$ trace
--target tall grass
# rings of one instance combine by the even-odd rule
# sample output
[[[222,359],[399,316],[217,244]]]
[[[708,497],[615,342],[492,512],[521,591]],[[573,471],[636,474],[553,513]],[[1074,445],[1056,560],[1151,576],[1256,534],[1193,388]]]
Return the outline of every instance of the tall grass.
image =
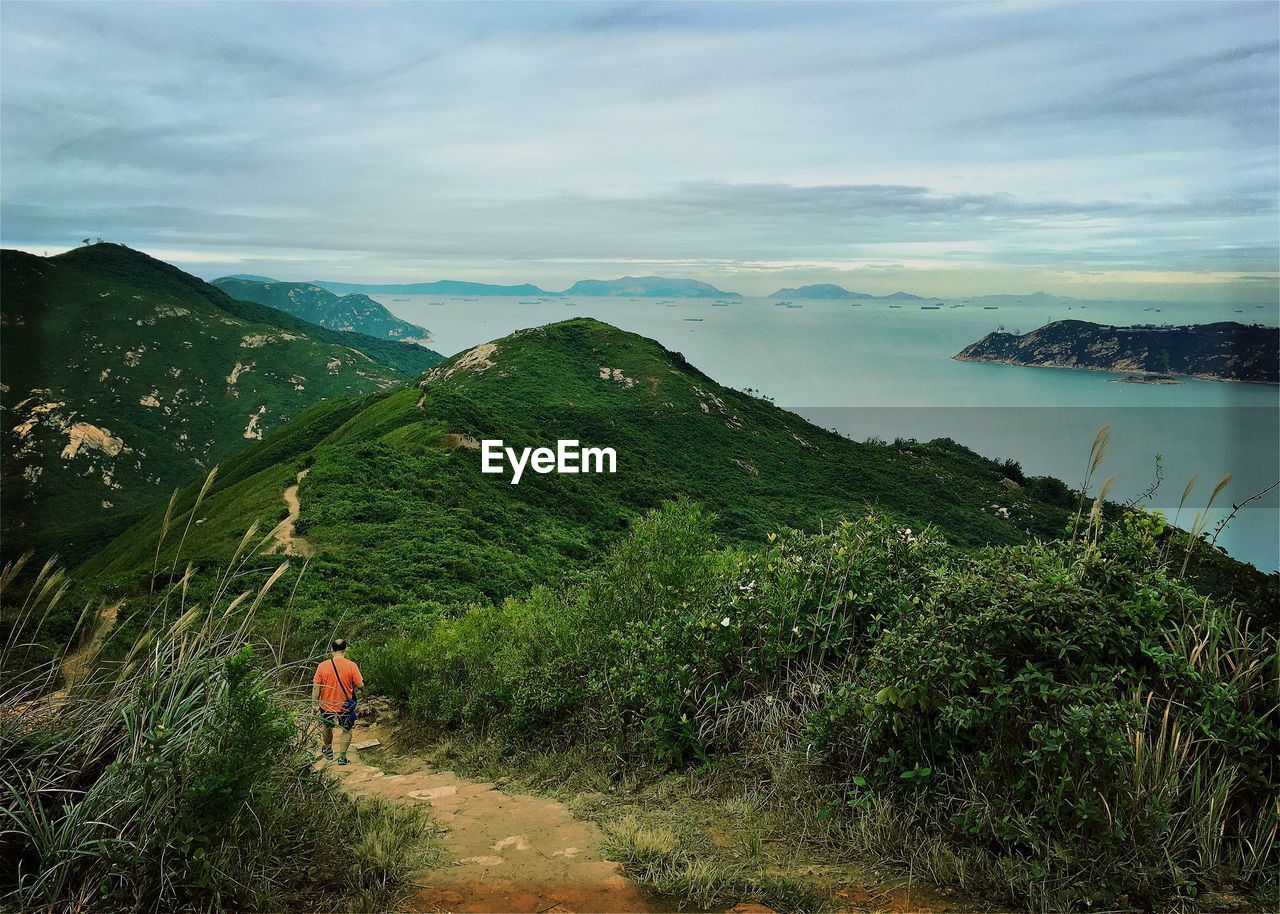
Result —
[[[143,622],[94,637],[95,615],[87,606],[68,645],[82,643],[70,665],[67,649],[34,666],[27,662],[40,619],[58,606],[65,577],[49,564],[27,586],[16,586],[25,560],[4,568],[0,603],[23,638],[7,637],[0,653],[0,669],[27,671],[0,682],[0,907],[45,911],[223,909],[254,910],[325,906],[350,898],[371,909],[384,908],[397,881],[404,878],[427,826],[423,819],[381,807],[358,806],[339,792],[331,778],[313,769],[298,703],[289,690],[299,677],[274,648],[254,634],[255,611],[290,568],[282,562],[250,589],[235,592],[232,584],[245,578],[248,557],[260,551],[251,530],[205,606],[186,603],[193,571],[173,569],[135,616]]]

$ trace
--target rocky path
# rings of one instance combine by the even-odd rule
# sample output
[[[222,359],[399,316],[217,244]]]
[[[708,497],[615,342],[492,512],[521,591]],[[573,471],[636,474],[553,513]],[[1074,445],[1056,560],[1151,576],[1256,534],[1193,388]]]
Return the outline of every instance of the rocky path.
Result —
[[[273,532],[276,547],[286,555],[293,556],[307,556],[312,554],[311,545],[295,534],[296,524],[300,510],[300,502],[298,496],[299,485],[310,470],[305,469],[298,472],[295,483],[285,489],[282,496],[288,509],[288,517],[277,526]]]
[[[451,860],[444,865],[420,875],[417,890],[403,899],[399,910],[417,912],[511,912],[517,914],[540,912],[651,912],[667,910],[653,905],[602,852],[603,837],[596,824],[575,819],[561,803],[542,797],[502,791],[495,783],[467,780],[450,771],[427,771],[392,776],[361,759],[354,750],[350,766],[333,768],[350,793],[407,805],[426,804],[447,831],[443,842]],[[357,743],[369,732],[357,730]]]

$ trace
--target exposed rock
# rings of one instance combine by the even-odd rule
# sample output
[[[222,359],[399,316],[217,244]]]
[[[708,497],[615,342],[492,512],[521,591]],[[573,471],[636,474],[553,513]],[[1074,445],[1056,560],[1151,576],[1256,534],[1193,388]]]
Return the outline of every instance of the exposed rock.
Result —
[[[605,366],[600,366],[599,371],[601,380],[611,380],[622,385],[628,389],[636,385],[636,379],[626,376],[620,368],[612,368]]]
[[[123,440],[112,435],[109,430],[100,428],[84,422],[79,422],[72,425],[67,431],[69,439],[61,454],[62,459],[73,459],[83,447],[99,450],[109,456],[115,456],[125,448]]]
[[[226,378],[227,385],[235,385],[242,374],[253,369],[254,363],[243,364],[237,361],[235,366]]]
[[[452,377],[459,373],[480,373],[494,366],[494,359],[498,350],[497,344],[492,342],[479,345],[467,351],[455,359],[429,371],[419,386],[425,386],[433,381]]]
[[[266,412],[266,407],[264,405],[259,407],[258,411],[250,415],[249,420],[243,435],[244,438],[249,439],[261,440],[263,436],[263,432],[259,427],[259,422],[261,418]]]

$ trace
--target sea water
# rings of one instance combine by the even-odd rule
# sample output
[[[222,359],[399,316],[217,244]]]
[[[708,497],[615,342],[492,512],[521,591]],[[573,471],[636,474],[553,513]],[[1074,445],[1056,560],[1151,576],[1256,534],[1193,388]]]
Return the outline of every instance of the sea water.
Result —
[[[955,353],[995,329],[1027,332],[1053,320],[1072,318],[1102,323],[1186,324],[1228,320],[1276,326],[1278,309],[1215,303],[1000,299],[992,311],[987,300],[869,301],[804,300],[785,308],[768,299],[741,299],[717,308],[712,299],[567,298],[522,305],[516,298],[461,299],[390,295],[374,296],[398,316],[429,328],[433,347],[448,356],[518,329],[586,315],[658,340],[724,385],[757,390],[812,422],[858,440],[949,437],[990,458],[1017,460],[1028,475],[1053,475],[1076,487],[1082,482],[1094,435],[1103,424],[1110,424],[1111,448],[1093,481],[1093,490],[1114,475],[1110,498],[1122,501],[1137,497],[1156,481],[1156,454],[1160,454],[1163,481],[1146,503],[1189,527],[1220,477],[1233,474],[1208,517],[1209,532],[1239,503],[1277,481],[1280,446],[1280,387],[1185,379],[1179,384],[1126,383],[1117,374],[954,361]],[[1280,566],[1280,498],[1275,490],[1241,510],[1217,539],[1231,554],[1270,572]],[[1192,476],[1198,480],[1179,514],[1179,500]],[[940,304],[939,310],[922,310],[920,304]]]

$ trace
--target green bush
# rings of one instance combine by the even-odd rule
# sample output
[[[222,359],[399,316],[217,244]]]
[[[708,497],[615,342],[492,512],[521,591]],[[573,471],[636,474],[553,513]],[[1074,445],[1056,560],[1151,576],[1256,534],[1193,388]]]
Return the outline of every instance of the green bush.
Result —
[[[846,820],[887,815],[946,841],[952,854],[991,861],[963,876],[969,888],[1052,907],[1188,901],[1212,887],[1272,885],[1277,859],[1278,736],[1275,632],[1247,625],[1248,613],[1200,596],[1163,561],[1164,520],[1138,511],[1106,524],[1096,517],[1077,540],[965,551],[874,514],[814,536],[784,530],[757,549],[718,549],[709,517],[688,502],[673,502],[644,517],[581,584],[558,593],[545,590],[438,622],[417,641],[397,644],[412,713],[433,725],[485,727],[524,739],[567,737],[608,744],[620,757],[682,765],[722,752],[761,758],[813,753],[824,766],[812,798],[844,797],[822,814]]]

